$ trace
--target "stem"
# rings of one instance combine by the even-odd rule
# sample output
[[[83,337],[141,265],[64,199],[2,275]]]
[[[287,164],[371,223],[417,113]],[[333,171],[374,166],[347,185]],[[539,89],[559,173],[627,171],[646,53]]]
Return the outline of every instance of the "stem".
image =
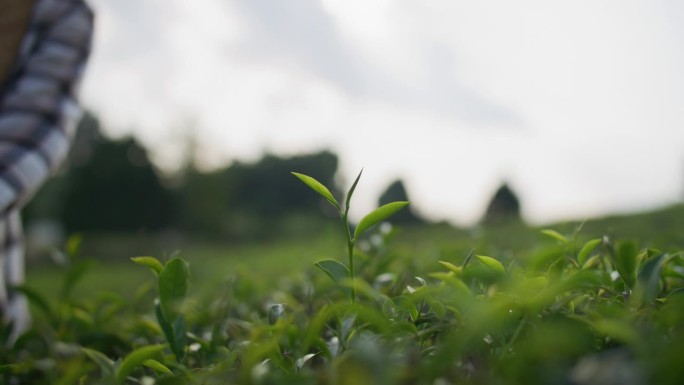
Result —
[[[348,216],[348,212],[349,208],[347,207],[342,215],[342,219],[345,225],[347,238],[348,255],[349,265],[349,277],[352,285],[351,290],[351,299],[352,303],[356,302],[356,289],[354,284],[355,280],[354,265],[354,260],[353,256],[354,248],[354,240],[352,237],[351,230],[349,225]]]
[[[507,342],[501,354],[501,358],[503,358],[507,354],[514,343],[517,339],[526,323],[527,319],[527,315],[525,315],[519,324],[510,340]]]

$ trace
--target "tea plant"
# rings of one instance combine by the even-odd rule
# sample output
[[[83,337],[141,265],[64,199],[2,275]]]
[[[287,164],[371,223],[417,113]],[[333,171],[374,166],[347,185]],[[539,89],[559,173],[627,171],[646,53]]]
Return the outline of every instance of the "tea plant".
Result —
[[[383,221],[409,204],[409,202],[401,201],[392,202],[382,206],[363,217],[352,233],[350,222],[348,216],[352,196],[355,190],[363,171],[363,169],[358,175],[347,193],[344,208],[340,205],[330,192],[328,188],[313,178],[309,176],[294,172],[292,174],[298,178],[313,190],[319,194],[324,198],[337,210],[345,230],[348,256],[348,267],[335,260],[325,260],[315,263],[322,270],[332,279],[336,282],[340,283],[345,277],[349,278],[351,288],[350,293],[351,302],[356,302],[355,272],[354,259],[354,251],[356,242],[360,236],[373,226]]]
[[[395,249],[389,227],[372,228],[408,203],[400,201],[367,214],[353,230],[348,217],[349,205],[360,176],[353,183],[342,207],[323,185],[303,174],[294,174],[337,209],[344,229],[348,264],[326,259],[316,264],[328,277],[310,271],[282,283],[272,283],[267,291],[257,289],[258,270],[245,275],[232,274],[206,299],[191,296],[191,266],[182,258],[135,257],[132,262],[151,271],[149,283],[138,289],[132,300],[106,293],[90,301],[75,295],[76,281],[87,272],[71,246],[62,295],[50,302],[28,287],[22,289],[46,316],[40,324],[11,343],[7,326],[0,331],[0,384],[345,384],[684,384],[684,256],[681,251],[644,248],[630,240],[614,240],[605,236],[584,240],[577,231],[568,236],[549,229],[540,231],[544,238],[524,252],[503,258],[495,254],[483,255],[474,247],[470,252],[444,254],[427,269],[416,269],[416,254],[405,255]]]

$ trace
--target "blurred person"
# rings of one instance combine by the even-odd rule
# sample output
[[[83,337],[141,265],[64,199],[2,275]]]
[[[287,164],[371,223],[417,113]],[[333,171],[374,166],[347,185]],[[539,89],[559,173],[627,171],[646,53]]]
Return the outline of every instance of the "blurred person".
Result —
[[[24,283],[24,255],[21,223],[19,210],[27,203],[40,186],[65,158],[80,111],[76,102],[75,92],[90,50],[93,27],[93,14],[83,0],[0,0],[0,319],[3,325],[12,323],[12,340],[31,325],[27,299],[13,288]]]

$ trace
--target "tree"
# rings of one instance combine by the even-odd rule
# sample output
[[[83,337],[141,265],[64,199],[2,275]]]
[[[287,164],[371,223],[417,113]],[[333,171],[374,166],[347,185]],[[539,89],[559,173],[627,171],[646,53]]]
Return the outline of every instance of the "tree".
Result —
[[[401,180],[394,180],[379,197],[379,206],[381,206],[396,201],[410,201],[407,194],[404,184]],[[425,222],[424,220],[416,215],[413,211],[411,206],[409,205],[397,213],[392,216],[391,221],[398,224],[416,224]]]
[[[490,202],[483,218],[482,222],[486,224],[492,224],[510,221],[521,221],[520,210],[520,205],[518,197],[510,188],[507,183],[503,183],[496,191]]]
[[[181,227],[194,232],[237,238],[262,238],[277,234],[291,224],[290,217],[311,215],[314,220],[319,217],[320,202],[307,193],[306,188],[290,175],[292,171],[307,173],[328,186],[332,186],[338,163],[337,155],[327,151],[317,153],[284,158],[273,155],[266,155],[258,161],[253,163],[237,162],[226,168],[208,173],[203,173],[191,168],[185,172],[184,181],[179,189],[181,220]],[[333,188],[333,194],[340,194]]]
[[[49,181],[24,212],[26,221],[49,219],[62,223],[68,232],[81,231],[132,231],[174,228],[190,233],[224,237],[257,239],[279,234],[284,231],[296,231],[309,228],[318,229],[320,202],[308,194],[305,187],[290,175],[292,171],[305,173],[332,187],[332,194],[341,195],[334,187],[334,178],[338,164],[338,156],[328,151],[290,157],[267,155],[255,163],[236,162],[228,167],[209,172],[197,170],[193,164],[189,164],[174,186],[164,183],[149,160],[145,149],[135,139],[110,140],[101,134],[99,120],[94,116],[87,113],[79,125],[66,165],[59,176]]]
[[[66,176],[66,189],[61,219],[68,231],[137,231],[143,229],[157,230],[170,225],[175,213],[172,195],[162,184],[156,171],[148,159],[146,151],[135,139],[129,138],[115,141],[109,140],[102,136],[98,120],[91,115],[86,115],[79,126],[72,150],[68,159],[69,164]]]

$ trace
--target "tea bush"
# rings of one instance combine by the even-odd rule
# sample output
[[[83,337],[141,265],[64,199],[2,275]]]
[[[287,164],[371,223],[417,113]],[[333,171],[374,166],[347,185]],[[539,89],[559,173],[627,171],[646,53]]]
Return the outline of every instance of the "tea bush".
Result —
[[[2,329],[0,384],[470,384],[684,384],[684,254],[640,247],[633,241],[600,237],[581,242],[578,233],[568,237],[550,229],[542,232],[553,246],[530,245],[530,251],[515,258],[480,255],[477,250],[436,263],[430,271],[417,270],[411,259],[393,252],[389,241],[394,233],[387,225],[371,228],[408,203],[402,202],[372,212],[353,230],[346,216],[354,186],[349,191],[343,208],[321,183],[297,173],[297,177],[326,198],[339,211],[347,244],[347,263],[326,259],[302,276],[266,291],[254,289],[258,273],[231,276],[207,300],[188,296],[191,267],[179,256],[162,261],[152,257],[134,257],[133,262],[150,271],[150,283],[133,289],[132,300],[108,292],[86,300],[74,296],[73,287],[89,266],[75,256],[76,244],[66,248],[71,260],[59,299],[50,302],[28,287],[21,288],[41,313],[44,321],[12,342],[9,327]],[[373,232],[369,242],[360,243],[364,232]]]

